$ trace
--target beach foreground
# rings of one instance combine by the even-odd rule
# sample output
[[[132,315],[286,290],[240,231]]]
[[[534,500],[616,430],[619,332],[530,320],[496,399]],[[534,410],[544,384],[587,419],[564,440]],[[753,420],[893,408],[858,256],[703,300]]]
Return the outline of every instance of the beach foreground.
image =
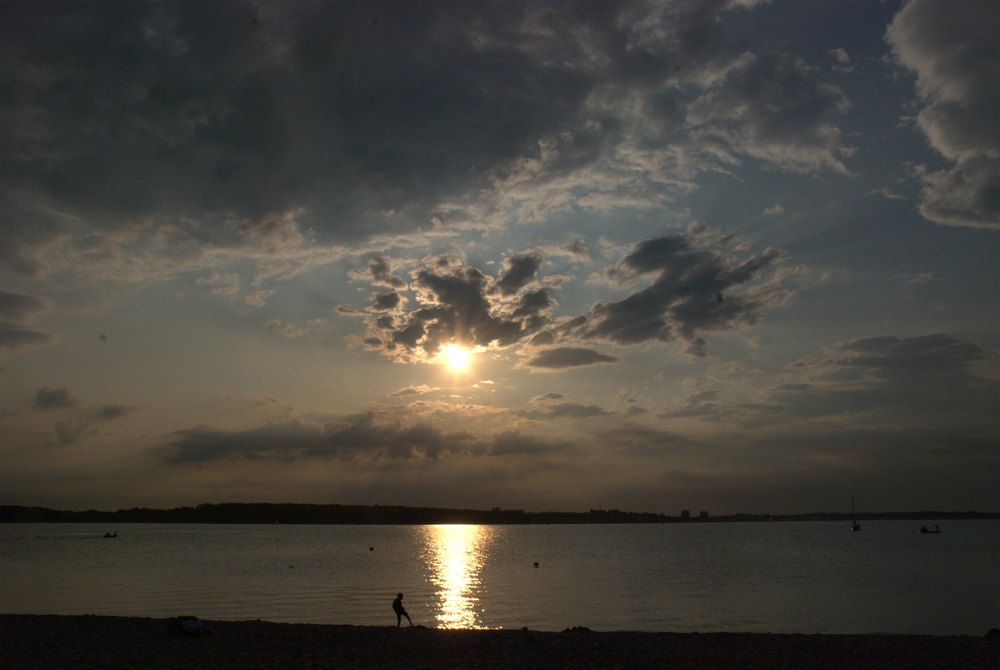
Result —
[[[895,635],[790,635],[786,634],[595,632],[583,629],[550,632],[515,630],[489,631],[275,623],[256,621],[204,621],[212,634],[183,637],[170,633],[172,619],[95,616],[0,615],[0,667],[20,669],[43,668],[165,668],[194,667],[202,669],[320,668],[645,668],[1000,668],[1000,641],[998,637]]]

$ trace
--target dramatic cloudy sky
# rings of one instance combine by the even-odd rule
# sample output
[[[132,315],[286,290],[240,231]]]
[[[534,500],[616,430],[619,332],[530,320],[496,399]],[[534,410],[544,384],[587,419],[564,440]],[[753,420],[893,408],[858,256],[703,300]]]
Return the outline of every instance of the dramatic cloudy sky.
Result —
[[[251,501],[386,504],[580,510],[600,507],[677,514],[680,509],[774,513],[848,509],[854,492],[862,510],[1000,509],[1000,40],[996,1],[646,0],[639,1],[50,3],[0,2],[0,357],[0,502],[77,509]],[[464,370],[445,363],[458,346],[472,354]]]

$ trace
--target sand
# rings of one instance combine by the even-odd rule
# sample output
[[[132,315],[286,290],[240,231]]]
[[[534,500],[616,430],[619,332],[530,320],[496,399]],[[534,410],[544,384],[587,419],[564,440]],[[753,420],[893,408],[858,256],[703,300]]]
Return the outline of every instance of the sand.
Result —
[[[254,621],[204,621],[212,635],[180,636],[170,634],[171,619],[92,616],[0,615],[0,668],[16,669],[93,668],[165,669],[344,668],[487,668],[700,668],[874,668],[1000,668],[1000,636],[814,635],[715,633],[597,632],[581,629],[552,632],[517,630],[446,630],[418,627],[289,624]]]

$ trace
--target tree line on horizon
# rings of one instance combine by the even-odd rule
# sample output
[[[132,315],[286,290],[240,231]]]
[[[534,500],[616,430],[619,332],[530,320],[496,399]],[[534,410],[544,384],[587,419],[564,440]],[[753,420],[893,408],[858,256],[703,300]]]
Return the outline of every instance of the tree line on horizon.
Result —
[[[528,512],[516,509],[475,510],[383,505],[358,505],[279,503],[205,503],[197,506],[166,509],[135,508],[112,511],[71,511],[12,505],[0,505],[0,523],[160,523],[281,524],[403,525],[449,524],[511,525],[518,524],[621,524],[796,521],[839,521],[852,519],[849,513],[811,513],[784,515],[756,514],[739,514],[691,517],[687,515],[669,516],[662,513],[628,512],[615,509],[580,512]],[[867,513],[854,515],[857,520],[936,520],[959,519],[1000,519],[1000,513],[965,511],[961,512],[921,511],[894,513]]]

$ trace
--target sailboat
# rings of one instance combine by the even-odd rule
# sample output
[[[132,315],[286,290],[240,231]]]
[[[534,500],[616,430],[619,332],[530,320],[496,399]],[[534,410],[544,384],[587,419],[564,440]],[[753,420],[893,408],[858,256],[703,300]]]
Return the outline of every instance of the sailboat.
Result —
[[[852,493],[852,514],[851,531],[861,531],[861,525],[856,521],[855,506],[854,496]]]

